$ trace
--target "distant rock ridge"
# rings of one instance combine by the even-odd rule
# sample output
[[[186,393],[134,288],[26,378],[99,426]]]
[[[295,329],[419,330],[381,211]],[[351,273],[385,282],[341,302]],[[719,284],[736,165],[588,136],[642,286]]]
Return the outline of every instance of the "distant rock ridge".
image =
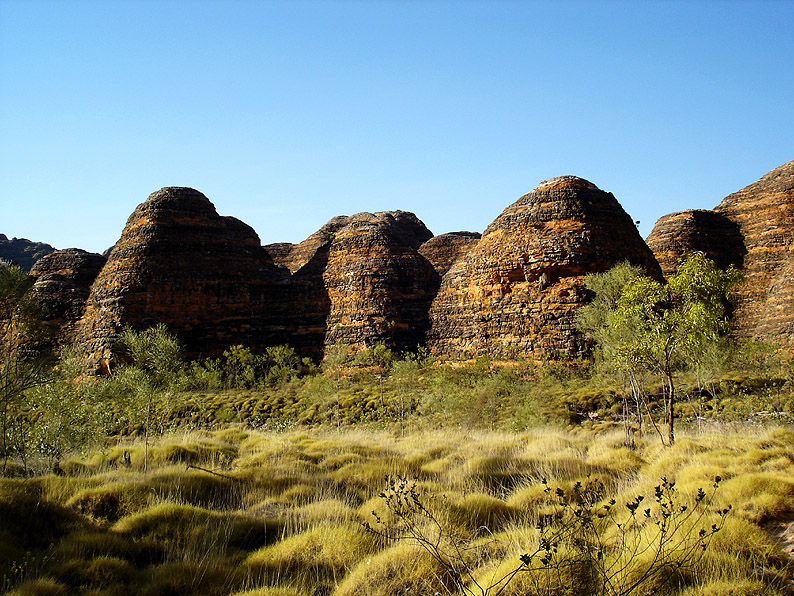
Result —
[[[57,250],[50,245],[45,243],[31,241],[25,238],[13,238],[9,240],[5,234],[0,234],[0,259],[2,259],[14,262],[27,272],[29,272],[37,260]]]

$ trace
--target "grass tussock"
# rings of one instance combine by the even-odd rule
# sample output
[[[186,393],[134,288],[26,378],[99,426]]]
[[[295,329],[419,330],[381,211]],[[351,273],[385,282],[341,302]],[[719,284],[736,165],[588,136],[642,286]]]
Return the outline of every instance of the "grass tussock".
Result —
[[[768,531],[766,525],[794,519],[794,432],[788,429],[682,435],[673,448],[660,448],[655,436],[636,437],[634,449],[624,446],[621,433],[547,430],[529,433],[419,431],[415,433],[311,431],[269,433],[229,428],[218,431],[195,431],[165,438],[151,446],[148,472],[135,464],[142,445],[133,443],[82,458],[80,471],[60,476],[0,480],[0,591],[15,594],[73,594],[82,595],[175,594],[260,596],[456,594],[454,574],[468,568],[469,589],[493,584],[521,563],[519,557],[538,548],[538,522],[549,523],[561,511],[559,494],[575,495],[577,486],[600,486],[593,507],[615,500],[616,519],[629,519],[626,505],[639,495],[647,496],[638,512],[638,542],[651,544],[660,514],[652,494],[664,477],[673,483],[677,503],[695,508],[700,487],[710,495],[701,524],[721,523],[717,511],[731,504],[732,511],[698,560],[644,574],[653,563],[650,550],[640,549],[614,580],[629,583],[641,577],[644,592],[679,594],[776,594],[792,579],[791,561]],[[598,594],[597,571],[587,561],[571,559],[552,576],[522,569],[501,594]],[[390,477],[409,479],[433,520],[408,506],[401,518],[383,497]],[[407,537],[407,521],[417,522],[413,531],[441,537],[444,548],[455,545],[454,573]],[[619,560],[621,531],[601,520],[597,526],[609,560]],[[114,464],[117,448],[133,454],[131,467]],[[571,552],[571,541],[559,544],[560,557]],[[381,536],[366,530],[364,522],[381,531]]]

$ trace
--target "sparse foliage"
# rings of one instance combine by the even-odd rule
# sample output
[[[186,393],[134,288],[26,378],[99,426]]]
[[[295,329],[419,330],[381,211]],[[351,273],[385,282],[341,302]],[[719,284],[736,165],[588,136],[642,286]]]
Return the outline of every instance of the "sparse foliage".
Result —
[[[571,579],[578,594],[597,596],[626,596],[647,591],[648,586],[680,587],[705,553],[714,535],[722,529],[731,506],[716,511],[713,521],[706,517],[722,478],[716,478],[709,493],[699,488],[690,503],[680,497],[673,482],[663,478],[650,499],[640,495],[620,506],[614,497],[607,499],[603,482],[575,483],[571,490],[553,489],[543,480],[544,490],[555,505],[553,513],[539,517],[535,550],[520,554],[508,571],[491,576],[485,581],[476,571],[477,551],[486,551],[492,546],[488,540],[476,540],[441,521],[443,517],[429,505],[413,481],[397,476],[388,479],[388,487],[380,495],[389,514],[388,520],[374,512],[375,524],[364,523],[368,530],[388,541],[408,541],[422,547],[444,569],[456,593],[486,596],[502,594],[517,576],[525,575],[535,595],[555,594],[566,587],[563,578]]]

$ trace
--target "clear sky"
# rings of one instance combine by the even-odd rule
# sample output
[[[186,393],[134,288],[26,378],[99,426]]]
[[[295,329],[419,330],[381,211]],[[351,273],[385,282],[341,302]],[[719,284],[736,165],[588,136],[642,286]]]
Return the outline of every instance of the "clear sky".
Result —
[[[234,0],[59,0],[0,0],[0,233],[99,252],[114,244],[133,208],[162,186],[192,186],[207,195],[222,215],[236,216],[255,228],[263,242],[299,242],[335,215],[395,209],[414,211],[435,234],[459,230],[481,231],[507,206],[547,177],[575,174],[614,194],[647,235],[658,216],[684,208],[712,208],[724,197],[794,157],[794,1],[547,2],[465,1],[274,2]]]

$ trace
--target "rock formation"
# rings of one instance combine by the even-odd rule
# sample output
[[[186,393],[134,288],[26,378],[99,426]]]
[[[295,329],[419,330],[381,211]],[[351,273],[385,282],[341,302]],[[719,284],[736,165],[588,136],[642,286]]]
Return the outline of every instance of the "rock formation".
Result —
[[[452,265],[466,255],[477,243],[481,237],[481,234],[472,232],[452,232],[430,238],[419,247],[418,252],[431,263],[441,277],[450,269]]]
[[[588,181],[572,176],[565,176],[546,181],[508,207],[485,231],[480,241],[444,275],[439,291],[431,306],[428,344],[435,352],[455,357],[485,353],[495,356],[581,355],[586,349],[584,338],[574,329],[573,313],[588,299],[582,281],[586,274],[605,270],[620,261],[627,260],[642,266],[652,275],[661,278],[661,272],[652,254],[639,235],[633,223],[612,194],[600,190]]]
[[[349,218],[345,216],[337,216],[330,220],[316,232],[297,245],[289,243],[281,243],[269,244],[264,247],[269,253],[276,264],[286,266],[293,274],[311,260],[319,248],[328,243],[341,228],[345,226]]]
[[[680,259],[690,252],[701,251],[723,269],[731,265],[742,266],[745,250],[743,239],[738,225],[722,214],[707,210],[685,210],[664,216],[657,221],[646,241],[660,265],[665,278],[675,274]]]
[[[32,290],[33,294],[44,308],[46,321],[52,328],[56,337],[64,341],[70,340],[74,326],[84,313],[92,284],[106,262],[105,258],[101,255],[78,249],[67,249],[53,252],[39,259],[33,266],[30,273],[36,280]]]
[[[794,240],[794,161],[790,161],[770,172],[754,183],[728,196],[715,208],[716,212],[731,220],[738,226],[747,252],[743,260],[745,280],[736,293],[735,308],[732,325],[739,336],[794,342],[794,280],[792,276]]]
[[[239,220],[219,216],[211,202],[200,192],[188,188],[168,187],[154,193],[132,213],[121,235],[93,286],[86,311],[78,326],[78,338],[99,368],[106,367],[111,359],[115,336],[125,324],[139,330],[163,322],[185,345],[189,357],[216,354],[234,343],[244,343],[255,349],[281,342],[283,338],[278,336],[278,326],[283,324],[283,312],[269,309],[284,278],[261,245],[254,230]]]
[[[44,243],[34,242],[24,238],[12,238],[10,241],[6,235],[0,233],[0,259],[3,259],[15,262],[24,270],[28,272],[37,260],[57,250],[50,245]]]
[[[293,247],[287,258],[281,261],[295,271],[290,282],[291,303],[295,313],[292,342],[306,348],[342,343],[361,348],[383,341],[392,347],[412,349],[424,341],[429,303],[438,285],[439,277],[431,265],[416,249],[433,235],[413,213],[399,211],[337,216],[303,242]]]

